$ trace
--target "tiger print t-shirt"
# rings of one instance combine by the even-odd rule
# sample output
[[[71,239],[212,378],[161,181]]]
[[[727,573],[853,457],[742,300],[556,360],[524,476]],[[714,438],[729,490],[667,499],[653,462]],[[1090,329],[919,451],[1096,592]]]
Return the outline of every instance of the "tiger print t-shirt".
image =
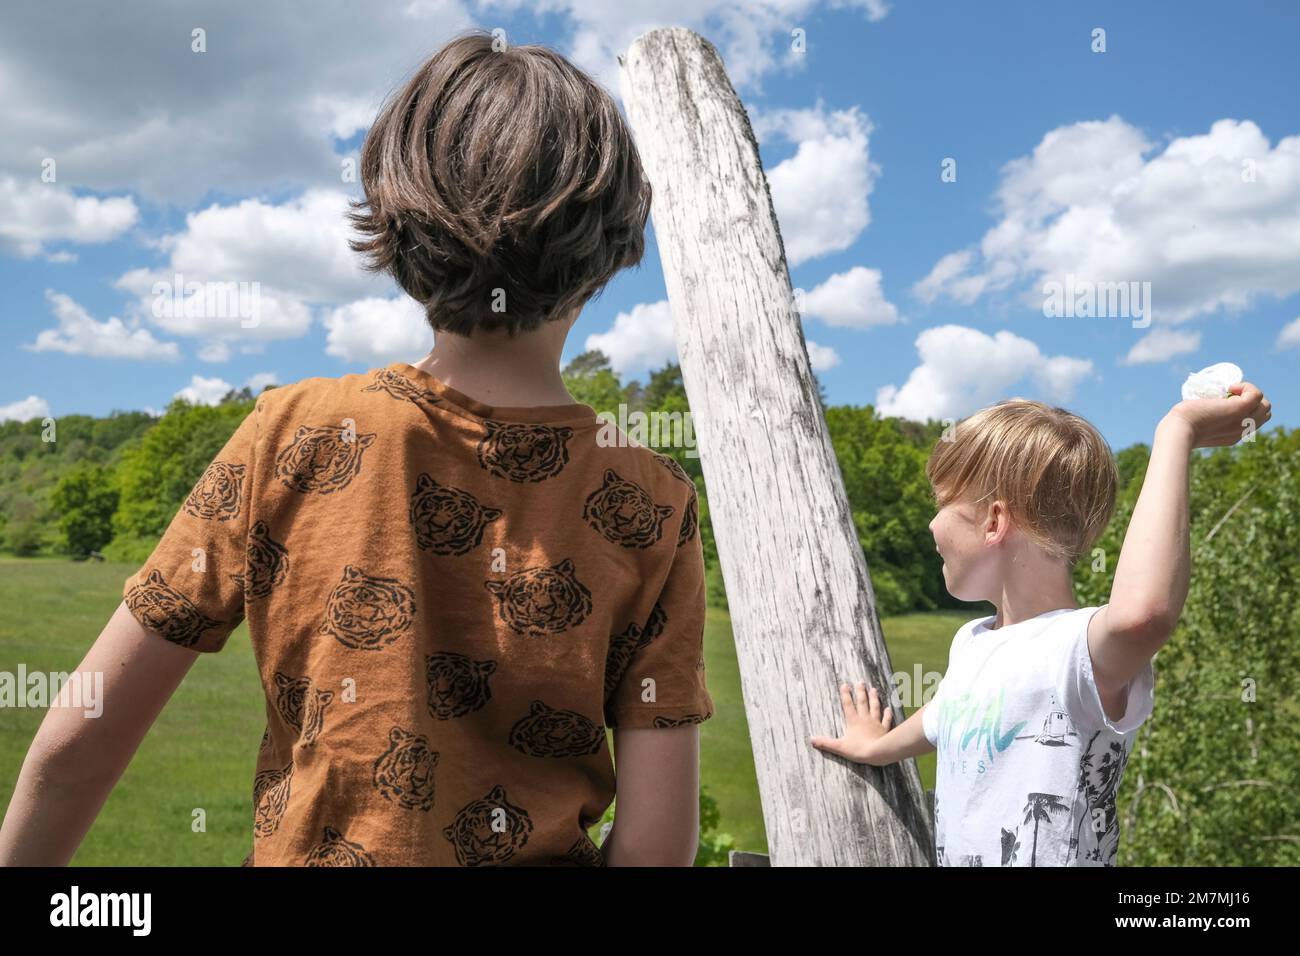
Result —
[[[584,404],[512,408],[484,406],[413,365],[399,362],[361,374],[312,378],[266,391],[195,485],[146,563],[124,583],[124,600],[139,622],[171,642],[202,652],[219,652],[244,618],[265,692],[267,719],[253,782],[252,850],[244,865],[603,865],[602,852],[587,835],[616,795],[606,728],[663,728],[702,722],[713,715],[702,655],[706,587],[695,485],[673,458],[634,443]]]

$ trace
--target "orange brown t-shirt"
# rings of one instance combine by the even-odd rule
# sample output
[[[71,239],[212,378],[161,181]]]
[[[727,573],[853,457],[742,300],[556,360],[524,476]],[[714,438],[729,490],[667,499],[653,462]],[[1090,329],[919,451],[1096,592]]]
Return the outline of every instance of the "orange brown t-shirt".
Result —
[[[124,599],[138,621],[168,640],[200,652],[218,652],[245,617],[267,701],[267,719],[254,780],[253,848],[244,865],[603,865],[603,855],[587,834],[615,796],[615,776],[604,728],[650,728],[702,722],[713,715],[702,659],[705,583],[695,484],[672,458],[631,442],[585,404],[497,409],[477,402],[416,367],[399,362],[361,374],[313,378],[265,391],[196,484],[144,566],[124,583]]]

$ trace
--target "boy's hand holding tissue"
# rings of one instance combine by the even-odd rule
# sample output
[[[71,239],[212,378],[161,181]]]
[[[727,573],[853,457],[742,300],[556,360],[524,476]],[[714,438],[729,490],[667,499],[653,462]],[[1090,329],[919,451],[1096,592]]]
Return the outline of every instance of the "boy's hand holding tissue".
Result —
[[[1242,380],[1241,369],[1230,363],[1220,363],[1189,376],[1182,389],[1183,400],[1174,406],[1166,417],[1166,421],[1179,428],[1187,427],[1193,447],[1231,446],[1242,440],[1248,432],[1257,431],[1271,418],[1271,404],[1258,387]]]

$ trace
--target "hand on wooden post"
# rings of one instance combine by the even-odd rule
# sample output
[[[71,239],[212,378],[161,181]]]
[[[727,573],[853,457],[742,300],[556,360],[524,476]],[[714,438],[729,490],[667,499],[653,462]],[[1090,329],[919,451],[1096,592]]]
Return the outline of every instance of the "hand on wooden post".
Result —
[[[877,690],[874,686],[868,689],[866,683],[859,681],[856,696],[848,683],[840,684],[840,695],[845,721],[844,735],[837,738],[814,736],[810,738],[811,745],[817,749],[842,756],[859,763],[871,764],[875,743],[889,732],[893,723],[893,707],[882,707]]]

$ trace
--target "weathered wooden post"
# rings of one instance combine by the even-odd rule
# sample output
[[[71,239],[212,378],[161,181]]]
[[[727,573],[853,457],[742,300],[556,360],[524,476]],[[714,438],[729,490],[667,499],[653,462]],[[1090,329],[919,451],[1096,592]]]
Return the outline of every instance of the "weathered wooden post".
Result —
[[[856,765],[813,749],[807,741],[814,733],[833,734],[842,724],[837,689],[843,680],[864,679],[893,688],[868,571],[853,527],[847,497],[814,386],[779,230],[751,126],[713,45],[688,29],[654,30],[638,38],[619,62],[624,104],[654,191],[652,215],[667,285],[685,386],[690,399],[716,539],[729,599],[772,865],[928,865],[932,859],[932,829],[915,760],[880,770]],[[895,725],[904,716],[895,696]]]

